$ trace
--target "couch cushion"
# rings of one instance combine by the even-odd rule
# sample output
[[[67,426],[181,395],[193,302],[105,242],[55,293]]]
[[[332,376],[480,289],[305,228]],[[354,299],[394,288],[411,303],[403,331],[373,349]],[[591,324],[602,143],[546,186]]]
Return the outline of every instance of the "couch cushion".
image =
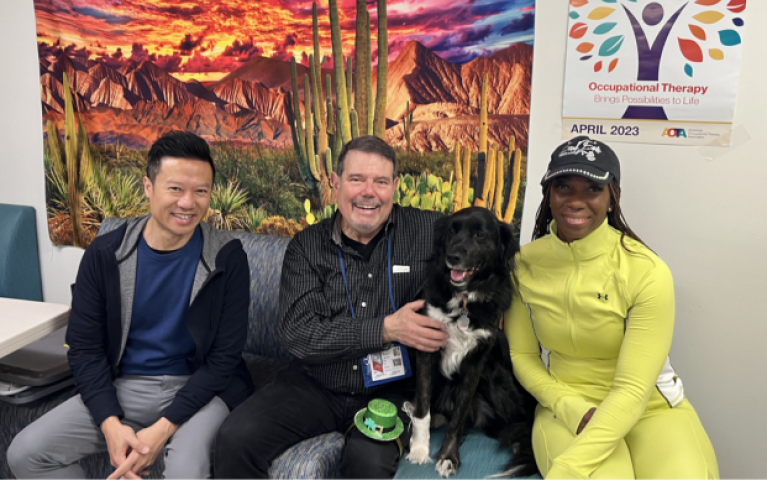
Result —
[[[234,232],[234,236],[241,240],[248,258],[251,274],[251,299],[249,321],[248,339],[245,348],[245,352],[288,361],[294,358],[282,346],[278,336],[279,312],[279,289],[284,253],[291,238],[240,232]]]
[[[468,432],[460,448],[461,465],[457,474],[450,479],[463,479],[484,478],[502,472],[504,467],[511,458],[511,452],[499,450],[499,442],[487,436],[480,429],[472,428]],[[422,465],[411,464],[404,456],[400,462],[394,479],[439,479],[443,478],[435,471],[435,463],[429,463]],[[445,436],[446,427],[431,430],[430,449],[430,457],[435,460]],[[536,475],[530,478],[542,478]]]
[[[340,466],[344,444],[343,434],[337,432],[330,432],[301,442],[286,450],[281,456],[274,460],[269,470],[269,478],[288,479],[300,478],[304,479],[335,478],[340,478]]]

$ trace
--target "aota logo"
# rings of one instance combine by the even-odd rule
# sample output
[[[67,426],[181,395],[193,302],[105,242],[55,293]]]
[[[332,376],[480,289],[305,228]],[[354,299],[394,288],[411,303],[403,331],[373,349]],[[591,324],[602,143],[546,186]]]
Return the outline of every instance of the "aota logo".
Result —
[[[685,130],[680,128],[679,129],[671,128],[665,128],[662,134],[663,137],[675,137],[680,138],[682,137],[687,138],[687,136]]]

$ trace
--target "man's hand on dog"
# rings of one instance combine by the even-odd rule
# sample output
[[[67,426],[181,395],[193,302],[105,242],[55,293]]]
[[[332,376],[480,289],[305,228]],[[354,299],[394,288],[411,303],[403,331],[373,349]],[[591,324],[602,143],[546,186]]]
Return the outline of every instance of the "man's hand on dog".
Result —
[[[383,343],[389,343],[395,341],[410,347],[426,352],[434,352],[446,345],[449,337],[444,324],[416,312],[424,308],[425,300],[419,300],[405,305],[393,314],[384,318],[383,333]]]

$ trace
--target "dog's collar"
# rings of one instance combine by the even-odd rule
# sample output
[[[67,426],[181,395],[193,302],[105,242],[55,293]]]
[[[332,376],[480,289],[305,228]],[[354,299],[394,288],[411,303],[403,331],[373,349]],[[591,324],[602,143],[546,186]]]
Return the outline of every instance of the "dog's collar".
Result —
[[[469,301],[468,295],[466,292],[458,293],[454,294],[454,296],[458,301],[460,306],[461,306],[462,310],[466,311],[467,309],[468,299]]]
[[[458,301],[460,308],[458,317],[456,323],[461,331],[465,331],[468,329],[470,322],[468,316],[468,311],[467,304],[468,306],[469,296],[465,292],[459,293],[461,294],[456,293],[455,297]]]

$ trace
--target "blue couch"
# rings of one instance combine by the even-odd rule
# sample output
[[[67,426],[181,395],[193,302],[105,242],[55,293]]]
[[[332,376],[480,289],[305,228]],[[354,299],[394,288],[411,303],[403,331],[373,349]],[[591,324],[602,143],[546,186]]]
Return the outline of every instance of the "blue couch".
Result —
[[[278,318],[279,284],[283,257],[289,238],[238,232],[234,235],[241,240],[248,257],[251,273],[251,299],[248,336],[244,356],[257,388],[262,387],[274,379],[288,364],[292,357],[281,345],[277,338]],[[289,449],[272,464],[269,475],[274,478],[338,478],[343,441],[341,433],[333,432],[302,442]],[[0,404],[0,478],[12,478],[5,459],[6,451],[13,437],[27,425],[75,394],[75,387],[70,387],[51,396],[25,405]],[[85,458],[81,462],[89,478],[104,478],[112,471],[107,454]],[[103,234],[119,226],[125,220],[117,219],[106,219],[98,234]],[[159,461],[152,470],[152,476],[158,478],[162,470],[162,465]]]
[[[269,383],[286,368],[292,357],[281,345],[277,337],[279,289],[282,262],[289,238],[238,232],[233,234],[242,241],[250,265],[251,275],[251,299],[248,337],[244,353],[245,358],[257,389]],[[310,439],[293,446],[272,463],[270,471],[271,478],[338,478],[342,451],[344,443],[342,434],[333,432]],[[4,458],[6,449],[14,435],[37,418],[75,394],[74,386],[50,397],[25,405],[0,405],[0,478],[11,477]],[[470,431],[462,447],[464,465],[456,478],[479,478],[498,471],[508,458],[506,453],[497,451],[497,442],[476,431]],[[81,460],[89,478],[105,478],[112,470],[106,453]],[[438,478],[433,464],[416,466],[403,459],[396,478]],[[125,221],[120,219],[106,219],[98,234],[113,230]],[[436,455],[442,433],[437,430],[432,441],[432,453]],[[163,466],[159,460],[152,470],[152,477],[159,479]]]

